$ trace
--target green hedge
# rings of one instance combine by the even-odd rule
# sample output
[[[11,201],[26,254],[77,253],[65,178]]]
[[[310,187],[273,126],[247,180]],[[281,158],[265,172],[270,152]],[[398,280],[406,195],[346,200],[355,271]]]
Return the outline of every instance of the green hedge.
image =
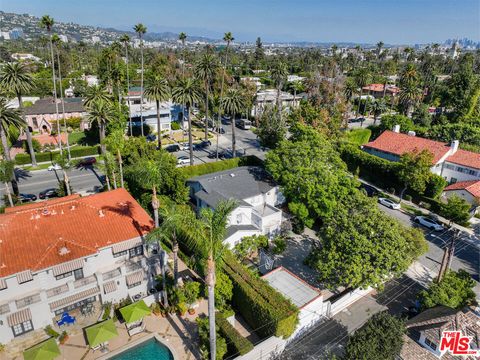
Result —
[[[180,168],[180,171],[184,173],[187,179],[197,176],[235,168],[241,166],[259,166],[263,165],[263,162],[255,156],[245,156],[247,157],[242,157],[207,163]]]
[[[244,266],[239,263],[231,253],[225,253],[223,268],[227,275],[231,278],[233,286],[233,291],[232,304],[252,328],[256,329],[256,333],[263,338],[265,338],[273,335],[286,338],[290,336],[294,331],[298,322],[298,309],[287,299],[281,294],[274,289],[264,280],[250,273]]]
[[[246,354],[251,351],[254,347],[251,341],[242,336],[222,315],[216,317],[216,323],[219,329],[220,335],[226,339],[227,344],[228,352],[231,356],[238,355],[242,355]]]
[[[76,158],[85,156],[98,155],[100,152],[100,146],[78,146],[76,147],[71,147],[70,151],[72,158]],[[59,153],[59,151],[49,152],[36,153],[36,158],[37,162],[45,162],[52,161]],[[31,163],[30,155],[23,153],[15,155],[15,161],[16,165],[23,165]]]
[[[398,195],[403,188],[403,184],[399,182],[397,174],[400,169],[400,164],[397,162],[393,162],[370,154],[360,149],[358,146],[350,144],[342,144],[340,147],[340,153],[342,160],[346,163],[349,170],[353,173],[357,174],[363,179],[384,189],[395,189]],[[424,200],[422,195],[432,199],[438,198],[447,184],[445,180],[438,175],[432,174],[429,182],[423,195],[410,191],[406,191],[417,201]]]

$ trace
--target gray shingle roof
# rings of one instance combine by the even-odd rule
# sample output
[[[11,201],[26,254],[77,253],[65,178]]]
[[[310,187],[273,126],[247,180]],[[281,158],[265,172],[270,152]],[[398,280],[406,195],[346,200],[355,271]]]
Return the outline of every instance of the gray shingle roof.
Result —
[[[52,98],[45,98],[36,101],[32,106],[25,108],[25,114],[29,115],[54,114],[56,112],[56,108],[55,103]],[[65,106],[65,113],[78,112],[85,112],[83,98],[64,98]],[[59,100],[58,106],[60,115],[62,112],[62,106]]]
[[[255,230],[259,231],[259,229],[253,225],[230,225],[226,230],[226,234],[225,238],[228,238],[234,234],[239,231],[255,231]]]
[[[213,207],[221,200],[236,199],[240,201],[247,198],[266,193],[276,186],[275,182],[263,168],[254,166],[245,166],[196,177],[192,178],[187,182],[192,183],[198,182],[201,186],[203,190],[198,191],[195,195],[204,201],[209,205]]]

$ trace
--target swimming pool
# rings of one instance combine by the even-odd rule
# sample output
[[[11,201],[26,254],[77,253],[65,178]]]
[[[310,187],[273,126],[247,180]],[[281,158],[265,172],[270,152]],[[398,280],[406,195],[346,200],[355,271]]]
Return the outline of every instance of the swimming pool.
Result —
[[[151,338],[117,355],[110,358],[110,360],[174,360],[173,355],[167,347],[158,341],[154,338]]]

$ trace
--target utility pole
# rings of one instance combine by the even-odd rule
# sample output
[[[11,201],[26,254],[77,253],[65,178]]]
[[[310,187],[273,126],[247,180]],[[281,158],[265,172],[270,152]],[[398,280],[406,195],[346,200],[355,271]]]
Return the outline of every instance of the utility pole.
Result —
[[[455,250],[455,243],[459,236],[460,232],[459,230],[454,228],[453,231],[453,235],[450,243],[444,250],[444,252],[440,269],[437,280],[437,282],[441,282],[446,272],[450,267],[452,262]]]

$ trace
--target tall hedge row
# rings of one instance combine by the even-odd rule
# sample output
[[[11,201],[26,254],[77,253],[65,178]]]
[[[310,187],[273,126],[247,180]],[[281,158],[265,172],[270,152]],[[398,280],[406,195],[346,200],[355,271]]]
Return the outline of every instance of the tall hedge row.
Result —
[[[71,157],[76,158],[85,156],[98,155],[100,152],[100,146],[77,146],[70,149]],[[44,162],[53,161],[55,157],[59,154],[59,151],[52,152],[48,151],[48,152],[35,153],[37,162]],[[22,153],[15,156],[15,161],[16,165],[23,165],[31,163],[31,159],[29,154]]]
[[[184,173],[187,179],[193,177],[216,172],[230,169],[235,168],[241,166],[254,166],[263,164],[261,160],[254,156],[245,156],[247,157],[242,157],[207,163],[191,166],[180,168],[180,171]]]
[[[232,281],[233,285],[233,291],[232,304],[252,328],[262,337],[268,337],[273,335],[286,338],[290,336],[294,331],[298,322],[298,309],[288,300],[281,294],[274,289],[264,280],[253,275],[245,268],[230,254],[225,256],[223,268]]]
[[[225,318],[221,316],[216,316],[216,323],[218,327],[220,335],[225,338],[227,343],[228,353],[231,356],[248,354],[246,353],[250,352],[254,347],[251,341],[242,336]]]

